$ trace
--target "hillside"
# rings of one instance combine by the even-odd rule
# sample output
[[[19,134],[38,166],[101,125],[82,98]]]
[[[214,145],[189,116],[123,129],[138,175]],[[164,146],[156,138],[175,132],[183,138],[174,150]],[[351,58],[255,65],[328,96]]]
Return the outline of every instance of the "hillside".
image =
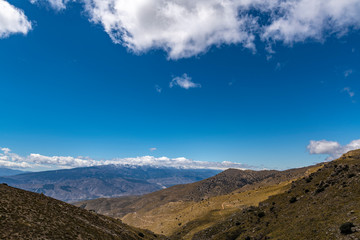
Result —
[[[43,195],[22,190],[0,184],[0,239],[119,239],[124,240],[147,239],[164,239],[148,231],[128,226],[117,220],[91,212],[51,198]]]
[[[4,182],[11,186],[34,192],[41,193],[59,200],[70,202],[92,199],[103,197],[115,197],[133,195],[140,195],[152,192],[178,184],[191,183],[213,176],[220,172],[216,170],[196,169],[159,168],[147,166],[129,166],[108,165],[101,166],[50,171],[28,173],[12,176],[4,177],[0,177],[0,182]]]
[[[275,195],[264,201],[257,207],[251,207],[235,213],[224,220],[208,228],[202,230],[195,234],[193,240],[224,239],[248,239],[252,240],[259,239],[315,239],[319,240],[342,239],[360,239],[360,190],[359,186],[360,182],[360,150],[355,150],[345,154],[337,160],[328,163],[317,171],[292,183],[288,191]],[[188,228],[192,225],[189,223],[172,236],[173,239],[182,239]]]
[[[98,199],[76,203],[74,205],[90,209],[102,214],[122,219],[125,223],[143,228],[149,229],[155,232],[167,235],[171,235],[182,227],[182,225],[197,219],[207,218],[206,223],[198,224],[197,228],[203,225],[211,224],[216,220],[222,219],[245,205],[255,205],[260,201],[262,201],[272,194],[276,194],[284,190],[289,180],[298,178],[304,176],[310,168],[302,168],[283,171],[258,171],[230,169],[223,172],[215,176],[192,184],[178,185],[163,190],[137,197],[128,197],[104,199]],[[260,192],[256,189],[260,187],[264,188]],[[242,201],[237,200],[241,196]]]

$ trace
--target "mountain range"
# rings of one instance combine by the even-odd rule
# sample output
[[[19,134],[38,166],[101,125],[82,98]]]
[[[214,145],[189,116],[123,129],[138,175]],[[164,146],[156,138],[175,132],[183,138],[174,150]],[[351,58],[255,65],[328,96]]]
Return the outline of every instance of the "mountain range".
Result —
[[[72,202],[103,197],[115,197],[133,195],[141,195],[163,189],[177,184],[192,183],[212,176],[220,172],[219,170],[197,169],[188,169],[142,166],[105,165],[103,166],[89,167],[49,171],[27,173],[4,177],[0,177],[0,182],[6,183],[11,186],[34,192],[41,193],[59,200],[68,202]]]
[[[10,169],[8,168],[0,167],[0,177],[7,176],[18,175],[16,174],[26,173],[23,171]]]
[[[212,239],[251,240],[280,239],[284,240],[303,239],[335,240],[339,239],[350,240],[360,238],[360,150],[354,150],[333,161],[302,168],[282,171],[267,170],[257,171],[229,169],[203,180],[187,184],[180,184],[140,196],[126,196],[115,198],[101,198],[78,202],[71,205],[40,194],[17,189],[4,184],[0,185],[0,239],[141,239],[208,240]]]

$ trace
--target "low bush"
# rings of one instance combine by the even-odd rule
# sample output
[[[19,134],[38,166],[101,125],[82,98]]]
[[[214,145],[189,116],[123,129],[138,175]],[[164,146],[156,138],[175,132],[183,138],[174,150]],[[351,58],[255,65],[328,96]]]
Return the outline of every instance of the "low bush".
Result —
[[[292,197],[289,201],[290,203],[294,203],[298,200],[297,199],[296,197]]]
[[[340,232],[345,235],[353,233],[352,228],[353,227],[354,227],[353,223],[349,222],[345,222],[347,223],[343,223],[340,227]]]

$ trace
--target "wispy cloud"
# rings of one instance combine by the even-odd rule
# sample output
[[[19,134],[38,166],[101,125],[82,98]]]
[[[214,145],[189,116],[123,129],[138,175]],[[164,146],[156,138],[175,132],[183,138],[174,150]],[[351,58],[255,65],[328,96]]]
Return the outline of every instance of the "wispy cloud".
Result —
[[[171,82],[169,83],[169,87],[171,88],[175,86],[178,86],[185,89],[196,88],[200,88],[201,86],[200,84],[196,83],[193,82],[191,77],[189,77],[185,72],[182,76],[178,76],[173,78]]]
[[[323,140],[318,141],[312,140],[307,147],[307,151],[308,150],[310,154],[319,154],[328,155],[327,160],[332,160],[338,158],[343,154],[351,150],[360,149],[360,139],[356,140],[354,140],[348,144],[346,145],[342,145],[339,143],[335,141],[331,141]]]
[[[154,147],[149,149],[151,151],[156,151],[158,149]]]
[[[355,96],[355,92],[352,91],[350,87],[346,87],[342,89],[342,92],[346,92],[351,98]]]
[[[161,93],[162,92],[162,88],[158,85],[155,85],[155,88],[156,92]]]
[[[345,77],[349,77],[353,72],[353,70],[351,69],[346,70],[344,71],[344,75]]]
[[[71,1],[77,1],[75,0],[30,0],[30,2],[34,4],[37,3],[47,1],[50,5],[50,6],[56,10],[60,11],[61,10],[62,10],[66,8],[66,4]]]
[[[0,0],[0,38],[4,38],[9,36],[9,35],[18,33],[26,35],[32,28],[31,22],[28,19],[25,15],[23,11],[10,4],[6,1],[4,0]]]
[[[297,42],[303,42],[309,39],[323,41],[329,36],[341,37],[351,30],[360,28],[360,5],[358,0],[212,0],[185,0],[181,1],[173,0],[77,0],[83,4],[91,22],[101,24],[114,43],[122,44],[132,51],[139,54],[153,49],[161,49],[167,52],[170,59],[176,59],[189,57],[203,53],[213,46],[238,44],[255,52],[255,39],[257,38],[265,42],[269,50],[274,42],[278,41],[290,46]],[[56,9],[64,9],[68,0],[46,0]],[[41,0],[30,0],[36,2]]]
[[[39,154],[33,153],[27,156],[21,156],[12,152],[7,148],[0,148],[0,166],[14,168],[20,168],[41,170],[58,169],[65,169],[79,167],[85,167],[107,165],[127,165],[142,166],[146,165],[157,167],[169,167],[191,169],[215,169],[224,170],[230,168],[236,168],[240,169],[255,168],[255,167],[244,164],[224,161],[225,162],[215,162],[197,161],[189,159],[183,157],[175,158],[162,157],[146,156],[130,158],[116,158],[108,160],[95,160],[88,157],[55,156],[46,156]],[[151,148],[152,150],[157,148]]]

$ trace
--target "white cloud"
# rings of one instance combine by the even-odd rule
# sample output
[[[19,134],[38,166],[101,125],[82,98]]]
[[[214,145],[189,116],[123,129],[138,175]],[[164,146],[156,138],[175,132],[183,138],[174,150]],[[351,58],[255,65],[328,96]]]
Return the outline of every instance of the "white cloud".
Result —
[[[261,35],[263,39],[279,40],[289,44],[296,42],[301,42],[310,39],[308,38],[322,41],[328,35],[336,33],[339,36],[346,34],[350,28],[360,28],[360,2],[357,0],[289,0],[282,1],[270,0],[264,2],[270,2],[274,4],[267,5],[271,13],[271,23],[268,25],[263,27],[264,31]]]
[[[115,43],[121,44],[133,52],[139,54],[154,49],[161,49],[167,52],[170,59],[186,58],[206,52],[210,47],[223,45],[238,44],[255,52],[254,40],[256,36],[266,43],[267,49],[271,51],[271,46],[274,41],[279,41],[289,45],[311,39],[323,42],[327,36],[334,35],[340,37],[352,29],[360,29],[360,0],[195,0],[72,0],[83,3],[91,22],[102,25],[105,31]],[[66,4],[69,0],[31,0],[32,2],[41,1],[47,1],[56,9],[64,9]]]
[[[213,45],[218,46],[224,44],[241,44],[248,48],[254,48],[253,42],[254,38],[253,34],[246,28],[251,25],[252,19],[247,16],[238,17],[238,1],[230,0],[133,0],[84,0],[86,9],[90,16],[92,22],[101,24],[114,42],[122,44],[135,53],[141,53],[153,48],[166,50],[170,59],[175,59],[193,56],[204,52]]]
[[[31,22],[28,20],[23,11],[10,4],[6,1],[4,0],[0,0],[0,38],[4,38],[9,36],[9,35],[18,33],[25,34],[26,34],[32,29]]]
[[[311,140],[307,148],[310,154],[321,154],[328,155],[327,161],[328,160],[332,160],[338,158],[343,154],[349,151],[353,150],[360,149],[360,139],[356,140],[354,140],[348,144],[346,145],[342,145],[339,143],[335,141],[331,141],[323,140],[317,141]]]
[[[32,166],[32,165],[26,162],[13,162],[5,160],[2,160],[0,156],[0,165],[1,167],[12,168],[31,168]]]
[[[151,151],[156,151],[158,149],[154,147],[149,149]]]
[[[30,2],[34,4],[34,3],[43,2],[48,2],[52,8],[54,8],[56,10],[62,10],[66,8],[66,4],[71,1],[77,1],[75,0],[30,0]]]
[[[185,89],[196,88],[200,88],[201,86],[200,84],[192,82],[192,78],[190,77],[185,73],[182,76],[174,77],[170,83],[169,86],[171,88],[175,86],[178,86]]]
[[[345,89],[344,87],[342,91],[347,93],[350,97],[354,97],[355,96],[355,92],[352,91],[349,87],[345,87]]]
[[[6,154],[8,154],[11,150],[8,148],[0,148],[0,150],[4,152]]]
[[[341,148],[341,145],[337,142],[333,141],[329,141],[323,140],[317,141],[311,140],[310,143],[307,147],[311,155],[312,154],[330,154],[336,151]]]
[[[131,158],[118,158],[107,160],[95,160],[88,157],[55,156],[46,156],[33,153],[27,156],[23,157],[11,152],[8,148],[0,148],[1,152],[0,153],[0,167],[21,168],[41,170],[56,169],[63,169],[79,167],[86,167],[106,165],[120,165],[143,166],[147,165],[155,167],[170,167],[190,169],[215,169],[224,170],[230,168],[236,168],[240,169],[249,168],[254,168],[254,167],[239,163],[229,162],[214,162],[196,161],[182,157],[176,158],[146,156]]]
[[[159,93],[163,92],[162,91],[162,88],[158,85],[155,85],[155,90]]]

